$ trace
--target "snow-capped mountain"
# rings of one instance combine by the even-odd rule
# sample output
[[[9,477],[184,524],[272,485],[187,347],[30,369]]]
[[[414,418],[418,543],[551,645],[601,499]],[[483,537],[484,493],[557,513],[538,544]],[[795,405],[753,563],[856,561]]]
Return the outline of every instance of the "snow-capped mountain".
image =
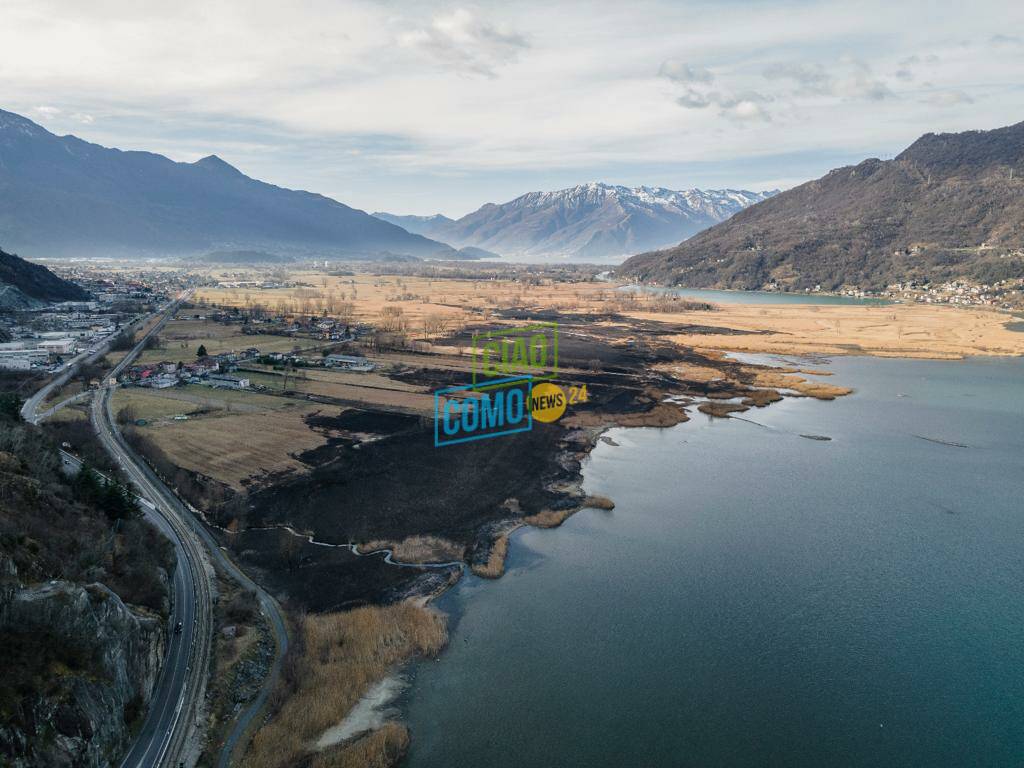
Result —
[[[580,259],[600,259],[627,255],[675,244],[776,193],[742,190],[672,190],[655,187],[630,188],[594,182],[557,191],[528,193],[504,204],[488,204],[456,221],[446,220],[442,217],[417,217],[412,231],[456,246],[476,246],[508,256],[556,256]],[[389,221],[405,226],[398,217],[387,217]]]

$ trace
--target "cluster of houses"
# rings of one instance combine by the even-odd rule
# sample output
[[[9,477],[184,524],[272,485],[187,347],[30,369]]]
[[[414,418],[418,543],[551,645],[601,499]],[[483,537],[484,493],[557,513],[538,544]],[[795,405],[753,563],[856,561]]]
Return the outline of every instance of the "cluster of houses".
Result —
[[[955,280],[939,284],[935,284],[924,281],[910,281],[894,283],[887,287],[887,295],[894,298],[901,298],[922,303],[937,304],[950,304],[966,306],[994,306],[1010,309],[1020,304],[1021,295],[1024,291],[1024,280],[1002,280],[992,284],[976,284],[960,280]]]
[[[55,370],[69,358],[82,351],[98,349],[103,342],[111,339],[136,313],[139,302],[155,302],[164,300],[165,294],[135,279],[98,278],[88,269],[73,266],[56,270],[89,291],[93,297],[87,300],[54,302],[14,312],[0,314],[0,328],[8,341],[0,344],[0,369],[22,371],[41,369]]]
[[[320,357],[306,357],[301,355],[274,352],[259,357],[259,362],[271,365],[290,365],[294,367],[323,367],[349,371],[368,372],[374,370],[375,364],[366,358],[361,356],[341,354],[330,354]]]
[[[356,337],[351,325],[329,318],[307,317],[281,315],[263,319],[251,318],[244,326],[243,333],[254,335],[260,334],[273,335],[302,335],[314,339],[336,342],[350,341]]]
[[[249,348],[241,352],[231,352],[203,357],[189,363],[164,361],[152,364],[132,366],[122,375],[121,382],[128,385],[159,389],[188,384],[198,384],[217,388],[248,389],[252,386],[249,378],[237,373],[239,365],[247,362],[272,365],[276,366],[290,364],[295,367],[307,367],[320,366],[344,371],[367,372],[374,370],[375,364],[362,356],[337,354],[307,358],[300,355],[274,352],[262,356],[257,348]]]
[[[204,357],[188,363],[163,361],[155,364],[137,365],[130,368],[122,375],[121,380],[124,384],[156,389],[160,389],[187,384],[199,384],[217,388],[248,389],[251,385],[249,378],[235,374],[238,364],[243,361],[254,360],[259,357],[259,349],[250,348],[240,353],[233,352]]]

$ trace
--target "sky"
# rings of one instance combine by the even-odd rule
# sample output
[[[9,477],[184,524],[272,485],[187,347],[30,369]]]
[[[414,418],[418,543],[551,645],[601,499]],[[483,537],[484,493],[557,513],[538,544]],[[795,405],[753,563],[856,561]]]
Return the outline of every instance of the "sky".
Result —
[[[422,0],[267,2],[263,0],[3,0],[0,9],[0,108],[24,114],[49,130],[124,149],[146,149],[186,163],[215,153],[250,176],[291,188],[320,192],[363,210],[460,216],[487,202],[503,202],[529,191],[562,188],[591,181],[674,188],[786,188],[867,157],[891,158],[923,133],[995,128],[1024,120],[1024,2],[864,2],[644,1],[438,3]]]

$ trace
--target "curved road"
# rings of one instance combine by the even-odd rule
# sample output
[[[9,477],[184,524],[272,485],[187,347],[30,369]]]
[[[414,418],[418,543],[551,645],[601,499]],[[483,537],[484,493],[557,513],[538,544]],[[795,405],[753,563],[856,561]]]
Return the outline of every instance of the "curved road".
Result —
[[[21,413],[24,420],[34,424],[51,415],[57,408],[50,409],[42,414],[38,413],[39,407],[52,391],[62,386],[69,381],[82,363],[90,363],[98,360],[109,351],[116,338],[124,331],[129,330],[138,325],[144,318],[138,318],[102,342],[95,351],[83,351],[67,362],[57,375],[26,400],[23,405]],[[179,306],[182,298],[170,303],[164,311],[168,313]],[[166,313],[158,325],[161,329],[170,315]],[[157,328],[153,328],[146,335],[144,339],[148,338]]]
[[[283,613],[275,600],[231,561],[193,512],[124,441],[111,412],[111,395],[116,386],[116,377],[140,354],[150,336],[160,331],[190,293],[184,293],[166,307],[161,318],[110,373],[93,400],[91,420],[101,442],[139,492],[139,500],[147,518],[174,544],[180,567],[174,569],[171,626],[180,622],[185,630],[179,635],[170,633],[164,662],[143,724],[132,747],[121,763],[121,768],[159,768],[179,766],[183,761],[187,740],[194,727],[209,667],[212,646],[213,614],[211,588],[203,549],[231,577],[256,594],[263,615],[267,618],[278,649],[272,667],[258,695],[240,712],[219,754],[218,767],[227,768],[236,749],[267,702],[277,682],[289,640]],[[93,360],[104,354],[109,343],[95,353],[84,353],[69,362],[65,370],[27,401],[22,412],[24,419],[36,423],[70,402],[72,397],[39,414],[38,407],[51,391],[66,382],[84,359]],[[66,454],[65,462],[75,460]]]

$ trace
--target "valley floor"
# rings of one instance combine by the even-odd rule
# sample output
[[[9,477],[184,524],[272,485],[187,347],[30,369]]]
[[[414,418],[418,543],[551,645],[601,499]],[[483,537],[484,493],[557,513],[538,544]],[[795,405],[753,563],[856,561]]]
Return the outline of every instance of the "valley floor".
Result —
[[[115,398],[136,444],[206,515],[211,528],[238,562],[287,606],[304,641],[296,644],[268,723],[254,741],[247,761],[263,766],[393,764],[409,740],[396,723],[336,745],[323,738],[347,713],[319,710],[317,724],[282,747],[276,736],[295,715],[297,702],[317,700],[317,684],[344,669],[343,679],[359,681],[335,699],[347,708],[411,655],[436,653],[441,639],[419,640],[412,626],[430,626],[439,638],[444,629],[422,605],[458,579],[466,566],[482,576],[501,576],[508,532],[519,525],[556,526],[581,507],[612,504],[609,500],[585,498],[580,483],[580,465],[605,429],[614,426],[671,426],[700,413],[712,419],[767,406],[789,396],[831,399],[850,393],[825,370],[752,364],[731,359],[725,352],[755,352],[798,356],[848,354],[919,357],[1024,354],[1024,335],[1004,328],[1010,317],[993,312],[913,305],[851,306],[721,304],[705,307],[629,297],[600,282],[525,284],[514,280],[473,280],[358,274],[341,277],[310,275],[303,300],[311,311],[330,313],[329,304],[350,303],[348,323],[376,325],[387,307],[401,307],[410,348],[398,350],[366,345],[351,351],[376,363],[372,374],[306,368],[294,373],[249,361],[242,370],[259,391],[224,391],[195,386],[159,390],[123,389]],[[558,320],[560,336],[560,384],[588,386],[590,400],[571,409],[560,422],[517,435],[442,449],[433,448],[433,390],[470,382],[473,333],[530,320]],[[215,342],[219,351],[261,346],[239,328],[192,320],[171,322],[162,334],[167,347],[149,351],[153,361]],[[213,306],[289,308],[289,292],[260,291],[255,297],[210,287],[199,298]],[[404,605],[415,606],[407,627],[386,613]],[[353,649],[324,655],[335,640]],[[275,349],[290,349],[294,342],[277,336]],[[362,637],[373,626],[386,635]],[[341,621],[360,609],[359,621]]]

